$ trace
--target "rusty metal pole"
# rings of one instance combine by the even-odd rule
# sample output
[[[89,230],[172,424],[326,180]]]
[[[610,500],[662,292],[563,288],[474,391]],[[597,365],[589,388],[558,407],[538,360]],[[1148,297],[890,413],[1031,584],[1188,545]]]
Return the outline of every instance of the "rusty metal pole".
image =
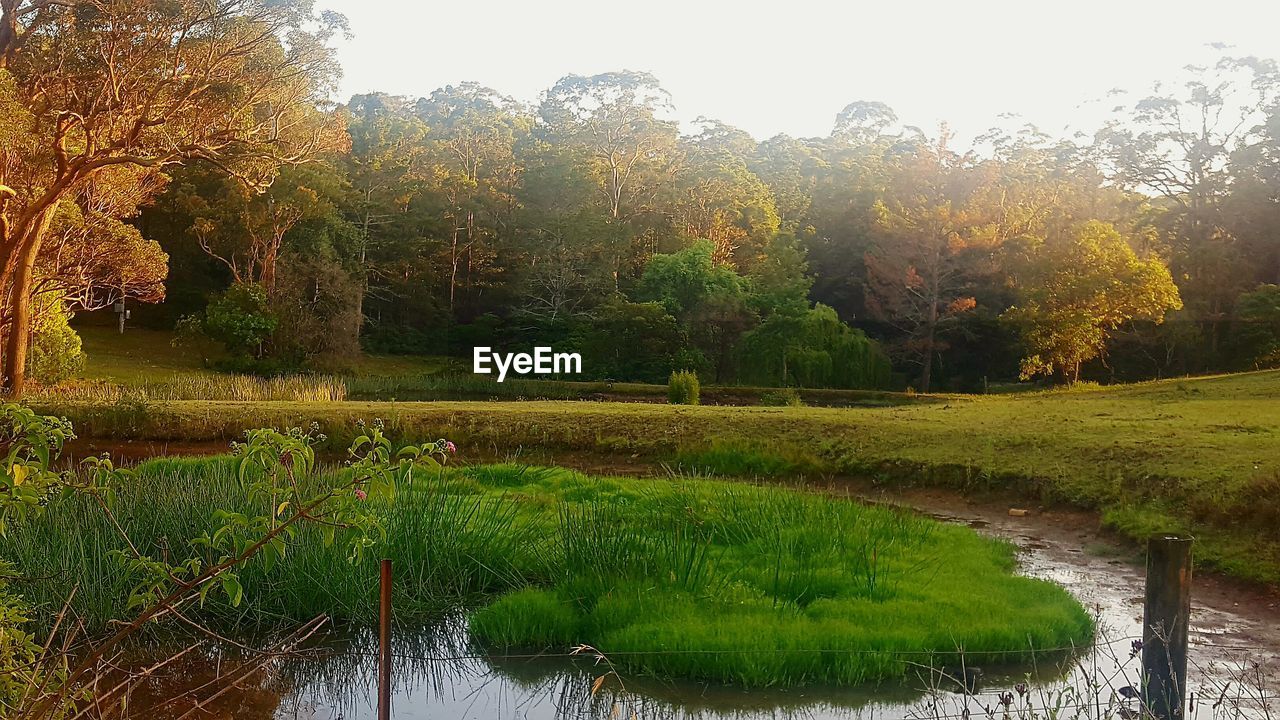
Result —
[[[381,559],[380,586],[379,641],[378,704],[378,720],[390,720],[391,700],[391,674],[392,656],[391,652],[392,564],[390,559]]]
[[[1179,720],[1184,717],[1186,692],[1188,635],[1192,573],[1192,538],[1187,536],[1165,535],[1150,538],[1148,542],[1142,652],[1143,682],[1143,704],[1151,716],[1164,720]]]

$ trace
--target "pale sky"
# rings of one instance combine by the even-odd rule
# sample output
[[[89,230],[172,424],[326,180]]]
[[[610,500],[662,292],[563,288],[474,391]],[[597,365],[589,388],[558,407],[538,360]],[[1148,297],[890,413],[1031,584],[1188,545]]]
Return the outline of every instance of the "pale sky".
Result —
[[[625,69],[649,71],[667,88],[683,124],[705,115],[742,128],[761,139],[780,133],[803,137],[828,134],[837,111],[853,100],[880,100],[894,108],[902,122],[933,132],[943,120],[964,140],[998,123],[1000,114],[1013,113],[1055,135],[1067,127],[1091,129],[1115,102],[1104,97],[1114,87],[1146,92],[1154,81],[1175,79],[1181,67],[1213,57],[1206,43],[1226,43],[1237,53],[1280,59],[1280,3],[1263,0],[1163,1],[1110,0],[899,2],[820,2],[796,0],[775,3],[683,1],[475,0],[318,0],[320,5],[346,14],[355,37],[339,44],[344,96],[373,90],[420,97],[443,85],[473,80],[530,103],[562,76]]]

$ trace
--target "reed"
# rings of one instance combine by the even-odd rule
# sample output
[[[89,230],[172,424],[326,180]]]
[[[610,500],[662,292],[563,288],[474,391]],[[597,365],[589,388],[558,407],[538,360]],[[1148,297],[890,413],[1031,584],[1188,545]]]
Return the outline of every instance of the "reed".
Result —
[[[68,402],[86,403],[161,402],[183,400],[337,402],[347,398],[347,382],[340,377],[317,375],[291,375],[267,377],[240,374],[180,373],[163,380],[145,379],[135,383],[123,384],[100,380],[77,381],[40,389],[32,395],[32,401],[45,403]]]

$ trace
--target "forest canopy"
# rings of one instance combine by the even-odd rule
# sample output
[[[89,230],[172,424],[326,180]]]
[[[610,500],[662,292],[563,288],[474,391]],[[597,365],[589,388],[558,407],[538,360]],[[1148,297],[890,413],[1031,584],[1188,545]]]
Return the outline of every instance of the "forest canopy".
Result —
[[[218,1],[215,15],[200,14],[201,3],[171,3],[159,23],[147,18],[161,6],[143,1],[92,6],[93,21],[71,22],[72,5],[21,2],[4,12],[24,31],[0,40],[0,230],[4,238],[5,387],[19,393],[29,360],[70,344],[65,317],[116,303],[162,303],[139,316],[149,325],[207,336],[227,347],[226,369],[259,373],[339,369],[362,352],[468,356],[473,345],[516,349],[538,344],[584,353],[584,377],[655,382],[687,369],[711,383],[972,390],[1000,381],[1112,381],[1275,365],[1280,336],[1271,298],[1280,273],[1280,75],[1270,59],[1226,57],[1122,106],[1093,133],[1057,138],[1030,126],[993,131],[962,148],[944,127],[926,131],[906,124],[884,103],[856,100],[837,113],[826,137],[757,139],[725,122],[704,118],[683,131],[658,77],[635,71],[565,76],[529,105],[473,81],[447,86],[418,98],[371,93],[332,103],[338,68],[328,44],[345,22],[304,2]],[[116,69],[100,51],[135,24],[149,28]],[[116,90],[101,79],[128,70],[119,102],[92,101]],[[80,76],[55,71],[74,59],[96,69]]]

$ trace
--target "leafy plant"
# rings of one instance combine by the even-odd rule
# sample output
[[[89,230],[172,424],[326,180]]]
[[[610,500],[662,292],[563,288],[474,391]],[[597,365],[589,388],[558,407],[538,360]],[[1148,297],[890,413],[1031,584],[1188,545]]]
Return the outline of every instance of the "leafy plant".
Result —
[[[211,302],[206,309],[201,327],[207,336],[223,344],[232,355],[262,357],[264,345],[276,328],[278,322],[270,307],[265,289],[261,285],[242,283],[234,285]]]
[[[700,387],[697,374],[689,371],[673,371],[668,382],[668,399],[671,404],[694,405],[699,405]]]
[[[51,293],[35,298],[37,320],[35,325],[29,354],[27,358],[27,371],[32,378],[45,385],[60,383],[74,377],[84,370],[85,358],[80,337],[69,324],[70,314],[64,308],[61,293]]]
[[[0,486],[0,533],[11,523],[26,523],[43,513],[51,496],[79,497],[98,510],[123,546],[105,553],[118,563],[130,587],[124,611],[132,616],[113,623],[111,632],[101,639],[85,634],[82,623],[63,623],[71,598],[53,623],[52,636],[38,646],[19,628],[27,619],[18,598],[0,593],[0,676],[34,679],[8,707],[19,717],[47,720],[65,717],[89,691],[97,703],[111,705],[140,678],[128,676],[101,685],[100,674],[118,671],[109,660],[122,644],[151,622],[170,615],[214,637],[219,637],[185,614],[188,605],[203,606],[215,593],[236,608],[245,596],[241,573],[254,560],[265,573],[288,555],[305,528],[315,529],[325,546],[339,545],[349,562],[360,562],[366,550],[380,540],[383,528],[367,501],[371,498],[390,498],[420,470],[438,470],[454,447],[446,440],[394,450],[379,421],[364,427],[350,447],[348,471],[338,475],[317,473],[313,445],[324,440],[317,427],[248,430],[245,442],[234,445],[236,490],[241,499],[235,507],[212,510],[213,531],[190,539],[191,554],[186,555],[168,537],[163,545],[135,543],[120,521],[115,488],[131,483],[133,471],[117,468],[107,457],[88,457],[77,470],[52,470],[64,443],[74,436],[66,419],[38,415],[26,408],[8,403],[0,408],[0,447],[7,449]],[[299,631],[304,637],[319,628],[323,618],[306,623]],[[0,684],[0,699],[8,700],[8,684]],[[260,663],[272,653],[264,651],[251,662]]]

